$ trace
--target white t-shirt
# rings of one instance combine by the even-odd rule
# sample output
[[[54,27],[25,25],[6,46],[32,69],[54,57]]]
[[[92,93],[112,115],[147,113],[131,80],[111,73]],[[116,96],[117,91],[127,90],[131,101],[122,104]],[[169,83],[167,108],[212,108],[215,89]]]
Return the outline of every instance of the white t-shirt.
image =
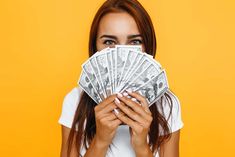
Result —
[[[117,130],[115,136],[113,140],[113,144],[111,148],[112,151],[108,150],[106,157],[135,157],[135,154],[133,149],[131,146],[130,140],[129,127],[126,125],[120,125]],[[58,121],[61,125],[71,128],[73,120],[74,115],[77,108],[78,102],[80,99],[80,95],[82,91],[83,90],[79,87],[74,87],[64,98],[63,104],[62,107],[62,112]],[[170,96],[171,97],[173,102],[172,113],[169,119],[168,119],[168,123],[170,127],[171,132],[174,132],[182,128],[184,124],[183,123],[181,117],[181,110],[180,103],[177,97],[169,90],[167,92]],[[168,104],[165,102],[167,101],[165,97],[164,96],[163,103],[163,110],[164,114],[168,118],[170,109]],[[81,154],[84,155],[85,153],[85,148],[81,149]],[[155,156],[155,157],[159,157],[158,151]]]

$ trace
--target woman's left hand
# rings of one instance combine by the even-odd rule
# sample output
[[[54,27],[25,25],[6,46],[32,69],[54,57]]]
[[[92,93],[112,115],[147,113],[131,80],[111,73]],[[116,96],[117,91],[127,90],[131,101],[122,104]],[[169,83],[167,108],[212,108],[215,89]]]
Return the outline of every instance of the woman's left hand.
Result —
[[[141,95],[135,92],[128,91],[122,95],[122,94],[118,93],[117,95],[118,99],[115,100],[115,102],[118,107],[124,114],[116,114],[116,115],[123,123],[127,124],[130,128],[131,139],[131,143],[136,153],[143,151],[143,148],[149,148],[147,140],[148,133],[153,118],[152,117],[151,112],[148,107],[148,104],[145,98]],[[127,97],[127,93],[132,97],[131,99]]]

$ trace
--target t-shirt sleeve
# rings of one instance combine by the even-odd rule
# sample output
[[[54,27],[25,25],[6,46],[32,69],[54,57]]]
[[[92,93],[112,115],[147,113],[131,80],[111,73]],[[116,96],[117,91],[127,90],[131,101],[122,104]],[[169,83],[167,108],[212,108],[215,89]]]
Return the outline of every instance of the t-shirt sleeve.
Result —
[[[172,101],[172,110],[170,115],[170,109],[169,102],[170,102],[169,98],[168,98],[164,96],[163,103],[163,110],[160,109],[159,111],[162,112],[162,113],[167,120],[168,124],[169,128],[170,126],[170,131],[171,133],[176,131],[182,128],[184,124],[181,117],[181,105],[179,100],[178,97],[169,90],[168,89],[166,93],[171,97]],[[159,133],[162,134],[162,132]]]
[[[80,100],[81,90],[82,92],[81,88],[77,87],[75,87],[69,92],[68,92],[64,98],[62,106],[62,111],[58,121],[58,123],[67,127],[70,128],[72,127],[73,120],[75,112],[77,108],[78,102]]]

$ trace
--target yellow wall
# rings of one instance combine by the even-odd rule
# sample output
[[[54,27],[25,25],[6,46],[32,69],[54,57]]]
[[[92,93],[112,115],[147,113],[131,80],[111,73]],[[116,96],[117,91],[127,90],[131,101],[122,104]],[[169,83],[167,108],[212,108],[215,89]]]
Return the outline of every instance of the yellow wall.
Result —
[[[0,0],[0,88],[1,92],[0,105],[0,156],[41,157],[54,157],[59,156],[61,138],[60,133],[60,126],[57,122],[60,115],[63,96],[75,86],[81,70],[80,66],[87,58],[88,35],[90,24],[95,12],[103,0],[90,0],[82,1],[34,0]],[[140,0],[151,15],[155,26],[158,40],[157,58],[166,70],[171,88],[178,96],[182,104],[182,117],[185,125],[181,135],[181,157],[208,157],[235,156],[234,147],[235,135],[234,114],[235,82],[235,56],[234,39],[235,35],[234,12],[235,1],[229,0],[218,1],[214,0],[171,0],[167,1],[159,0]]]

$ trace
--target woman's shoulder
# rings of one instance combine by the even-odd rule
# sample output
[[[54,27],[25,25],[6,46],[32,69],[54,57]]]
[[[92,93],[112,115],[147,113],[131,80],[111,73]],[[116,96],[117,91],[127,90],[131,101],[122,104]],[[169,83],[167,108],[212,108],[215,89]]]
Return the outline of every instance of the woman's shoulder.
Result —
[[[62,111],[58,122],[63,125],[67,127],[71,128],[74,115],[78,105],[78,101],[80,100],[82,90],[79,86],[75,86],[77,87],[72,88],[64,97],[62,105]]]
[[[161,104],[162,104],[161,106],[158,102],[157,105],[159,111],[166,119],[167,120],[170,127],[171,131],[172,132],[176,131],[182,128],[184,124],[181,117],[181,104],[178,97],[169,89],[165,92],[167,93],[163,95],[163,98]]]
[[[172,92],[169,88],[166,92],[167,93],[163,95],[163,100],[162,98],[163,102],[163,106],[165,109],[169,109],[170,105],[169,107],[169,103],[170,101],[172,105],[172,109],[174,108],[175,110],[179,110],[180,108],[180,104],[181,106],[178,96],[175,96],[177,95],[173,93],[173,90]]]
[[[80,98],[82,90],[79,86],[77,86],[73,88],[65,95],[64,100],[64,102],[68,102],[73,103],[77,102]]]

